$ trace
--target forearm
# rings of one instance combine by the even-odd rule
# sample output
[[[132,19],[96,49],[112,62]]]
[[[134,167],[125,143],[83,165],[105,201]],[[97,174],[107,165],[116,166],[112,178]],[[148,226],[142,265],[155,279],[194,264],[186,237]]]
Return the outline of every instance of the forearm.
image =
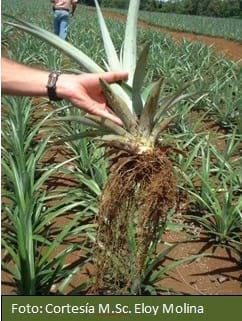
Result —
[[[122,126],[122,123],[118,117],[109,111],[104,98],[100,84],[100,78],[101,78],[111,84],[122,80],[126,80],[129,75],[125,72],[109,72],[101,74],[88,74],[88,73],[80,75],[62,73],[58,78],[55,91],[58,98],[67,100],[77,107],[82,109],[86,112],[109,119]],[[49,77],[49,71],[45,71],[32,68],[14,62],[5,58],[2,58],[2,90],[3,94],[37,97],[48,97],[47,85]]]
[[[49,73],[48,72],[21,65],[2,57],[2,90],[4,94],[22,96],[33,96],[37,97],[40,96],[44,97],[47,96],[47,89],[46,87]]]

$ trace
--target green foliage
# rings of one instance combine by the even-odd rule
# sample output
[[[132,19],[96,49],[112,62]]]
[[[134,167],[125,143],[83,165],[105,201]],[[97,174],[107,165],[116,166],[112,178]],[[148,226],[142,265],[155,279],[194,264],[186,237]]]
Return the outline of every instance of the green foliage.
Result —
[[[221,17],[238,16],[240,13],[239,5],[238,1],[226,1],[220,2],[216,0],[211,0],[208,6],[207,11],[207,15],[209,15],[217,17]]]
[[[129,4],[129,1],[125,0],[103,0],[101,4],[106,7],[112,8],[127,9]]]
[[[100,4],[105,7],[112,8],[127,9],[129,4],[129,1],[127,0],[101,0],[103,1],[99,1],[99,5]],[[147,7],[147,0],[141,0],[140,3],[140,9],[146,9]],[[84,4],[86,1],[84,0]],[[148,1],[149,3],[149,0]]]
[[[4,154],[2,166],[3,171],[4,187],[3,195],[5,199],[3,206],[3,213],[5,221],[2,234],[3,238],[4,258],[2,262],[3,268],[7,273],[11,274],[15,282],[17,294],[25,295],[50,294],[53,283],[65,279],[74,268],[65,266],[65,258],[72,252],[80,248],[84,248],[82,244],[71,244],[54,256],[54,252],[61,243],[74,232],[79,220],[85,215],[84,204],[69,192],[64,195],[51,196],[44,187],[51,175],[56,172],[62,167],[74,159],[67,160],[60,164],[43,165],[42,161],[48,149],[52,133],[47,135],[38,142],[36,136],[40,134],[43,125],[54,113],[50,113],[42,120],[31,125],[31,118],[36,107],[43,107],[43,103],[34,107],[29,98],[15,98],[11,97],[3,100],[9,111],[4,114],[4,124],[2,133]],[[75,208],[77,210],[72,221],[65,226],[61,231],[56,232],[55,240],[49,231],[51,226],[56,218]],[[49,198],[59,200],[52,207],[48,203]]]
[[[242,41],[242,23],[240,19],[230,18],[215,18],[211,17],[190,15],[169,13],[159,12],[155,12],[141,11],[139,17],[143,20],[149,23],[163,27],[166,27],[170,29],[189,32],[191,33],[222,37],[222,38],[231,39],[239,41]]]
[[[157,5],[155,1],[151,0],[147,0],[145,4],[143,9],[146,10],[151,11],[155,11],[157,9]]]
[[[95,6],[95,4],[94,0],[79,0],[79,3],[82,4],[90,6]],[[102,2],[103,1],[99,0],[99,4],[102,4]]]
[[[202,15],[220,17],[239,16],[242,9],[241,1],[237,0],[183,0],[179,1],[169,1],[164,3],[160,11],[166,12],[182,14],[197,15]]]

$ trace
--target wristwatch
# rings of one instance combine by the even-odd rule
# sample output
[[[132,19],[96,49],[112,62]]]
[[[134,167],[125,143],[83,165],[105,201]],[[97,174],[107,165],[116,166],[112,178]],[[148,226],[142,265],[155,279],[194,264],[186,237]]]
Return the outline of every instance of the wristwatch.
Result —
[[[56,84],[58,79],[61,74],[61,72],[59,71],[53,71],[49,74],[47,86],[46,85],[47,89],[48,96],[51,101],[59,101],[63,99],[57,97],[56,90]]]

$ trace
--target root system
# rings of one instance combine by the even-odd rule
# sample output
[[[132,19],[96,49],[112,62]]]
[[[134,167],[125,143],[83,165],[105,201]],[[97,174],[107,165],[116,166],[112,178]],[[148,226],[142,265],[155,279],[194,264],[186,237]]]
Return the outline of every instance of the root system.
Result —
[[[172,164],[168,157],[166,152],[160,149],[153,150],[153,152],[130,156],[126,155],[119,158],[117,162],[111,167],[111,172],[101,200],[98,222],[97,245],[96,253],[97,273],[96,283],[94,288],[96,293],[105,293],[105,289],[109,289],[114,293],[125,293],[137,280],[141,280],[143,271],[149,248],[156,237],[159,229],[165,225],[168,211],[174,206],[176,193],[175,190],[176,182],[173,171]]]

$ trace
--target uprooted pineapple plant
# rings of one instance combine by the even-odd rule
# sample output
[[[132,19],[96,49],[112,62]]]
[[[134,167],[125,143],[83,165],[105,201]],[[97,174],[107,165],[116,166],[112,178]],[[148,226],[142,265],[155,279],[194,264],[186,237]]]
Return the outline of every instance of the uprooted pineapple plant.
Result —
[[[111,121],[97,116],[86,115],[77,120],[89,127],[84,133],[72,139],[79,139],[86,136],[95,137],[106,149],[106,155],[110,161],[110,173],[108,181],[101,197],[99,214],[97,219],[98,227],[95,256],[97,268],[96,275],[96,282],[91,291],[95,293],[105,293],[110,290],[114,293],[127,293],[131,288],[133,293],[141,293],[141,284],[149,249],[153,246],[155,240],[165,225],[168,212],[176,205],[176,180],[171,157],[172,147],[167,142],[163,133],[175,117],[174,106],[179,101],[192,95],[184,93],[190,83],[185,83],[178,92],[160,102],[160,95],[165,81],[160,80],[144,88],[145,68],[149,50],[149,44],[145,45],[137,62],[136,45],[137,21],[140,0],[130,0],[124,43],[119,57],[118,57],[110,36],[97,1],[95,0],[99,22],[107,58],[105,64],[108,71],[125,70],[129,72],[129,79],[127,84],[121,84],[109,85],[100,78],[100,83],[109,107],[123,121],[123,127],[119,126]],[[29,23],[14,18],[16,22],[7,23],[28,32],[48,42],[68,55],[90,72],[103,72],[104,70],[80,50],[49,32]],[[67,137],[68,141],[73,137]]]
[[[164,226],[166,221],[167,213],[174,205],[175,195],[175,182],[172,164],[167,155],[162,149],[156,148],[154,150],[140,154],[135,154],[123,152],[122,154],[112,167],[110,176],[106,187],[103,193],[98,220],[97,257],[98,275],[97,283],[95,288],[104,290],[108,287],[114,291],[122,289],[125,292],[137,282],[137,288],[135,292],[139,291],[140,282],[148,251],[153,239],[157,234],[162,225]]]

